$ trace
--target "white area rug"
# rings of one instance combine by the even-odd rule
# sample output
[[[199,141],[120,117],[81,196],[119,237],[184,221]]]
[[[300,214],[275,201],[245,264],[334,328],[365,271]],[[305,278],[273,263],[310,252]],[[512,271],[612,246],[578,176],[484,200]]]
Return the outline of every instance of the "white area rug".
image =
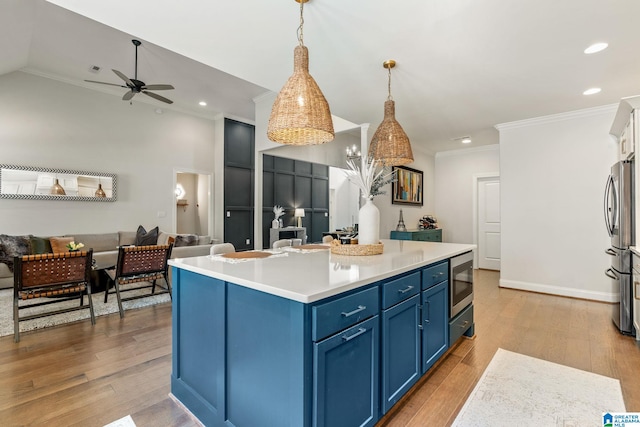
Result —
[[[23,332],[57,325],[90,318],[89,309],[66,313],[20,322],[20,331]],[[0,291],[0,336],[12,335],[14,326],[13,319],[13,289],[4,289]],[[115,295],[109,295],[108,302],[104,304],[104,292],[92,295],[95,317],[98,323],[98,316],[114,313],[118,311],[117,300]],[[138,308],[170,301],[169,294],[164,294],[123,302],[123,308],[126,309]],[[21,310],[21,315],[25,315],[60,308],[65,304],[69,306],[78,306],[78,300],[52,305],[48,307],[38,307],[27,310]],[[134,296],[134,291],[128,292],[126,296]],[[87,298],[85,297],[85,304],[88,304]],[[138,292],[149,292],[147,290]]]
[[[499,348],[452,425],[462,427],[479,426],[500,426],[573,427],[602,426],[602,417],[604,412],[626,412],[619,381],[614,379],[504,350]]]
[[[130,415],[127,415],[127,416],[108,424],[103,427],[136,427],[136,425]]]

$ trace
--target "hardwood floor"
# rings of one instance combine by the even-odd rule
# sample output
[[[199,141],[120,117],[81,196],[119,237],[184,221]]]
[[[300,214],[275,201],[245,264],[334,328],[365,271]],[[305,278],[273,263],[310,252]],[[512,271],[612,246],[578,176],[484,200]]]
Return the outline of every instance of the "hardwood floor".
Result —
[[[93,328],[88,321],[21,334],[21,343],[15,344],[10,336],[0,338],[0,425],[5,426],[33,425],[60,426],[101,426],[130,414],[138,427],[180,426],[187,427],[198,425],[179,406],[168,397],[171,367],[171,306],[166,304],[126,312],[126,317],[122,322],[117,314],[99,318]],[[501,348],[569,366],[620,379],[627,411],[640,412],[640,348],[633,339],[618,334],[610,319],[610,305],[607,304],[497,288],[499,273],[479,270],[477,274],[475,301],[476,338],[462,340],[444,356],[398,405],[379,422],[377,426],[438,426],[451,424],[497,349]]]

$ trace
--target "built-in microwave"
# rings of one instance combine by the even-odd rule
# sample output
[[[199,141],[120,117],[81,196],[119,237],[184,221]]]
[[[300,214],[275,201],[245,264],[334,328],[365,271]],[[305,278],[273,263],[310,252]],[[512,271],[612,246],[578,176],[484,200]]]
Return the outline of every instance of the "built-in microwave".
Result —
[[[450,318],[454,317],[470,304],[473,300],[473,252],[469,252],[456,256],[450,259],[450,291],[449,295],[450,307]]]

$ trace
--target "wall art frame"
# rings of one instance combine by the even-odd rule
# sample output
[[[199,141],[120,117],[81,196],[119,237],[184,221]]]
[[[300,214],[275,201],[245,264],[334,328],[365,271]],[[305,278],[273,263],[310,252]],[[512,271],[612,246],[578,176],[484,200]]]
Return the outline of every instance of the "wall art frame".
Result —
[[[117,178],[115,174],[109,173],[25,166],[0,164],[0,199],[56,200],[61,201],[85,201],[112,202],[117,200]],[[51,194],[51,188],[57,180],[65,191],[65,195]],[[103,189],[104,197],[95,196],[98,189]]]
[[[424,188],[423,173],[422,171],[402,166],[393,166],[392,170],[396,176],[392,184],[392,190],[391,195],[393,204],[409,205],[422,206],[424,202]]]

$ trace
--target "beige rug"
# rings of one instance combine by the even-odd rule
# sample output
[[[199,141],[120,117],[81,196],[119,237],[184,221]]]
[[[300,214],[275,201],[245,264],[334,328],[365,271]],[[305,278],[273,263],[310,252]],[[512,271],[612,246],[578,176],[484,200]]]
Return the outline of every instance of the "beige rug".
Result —
[[[502,426],[571,427],[602,426],[604,412],[626,412],[619,381],[615,379],[568,367],[516,353],[499,349],[496,353],[452,425],[459,427],[488,426]]]
[[[89,319],[90,314],[88,309],[66,313],[20,322],[20,330],[21,332],[44,328],[85,319]],[[14,326],[13,319],[13,289],[4,289],[0,291],[0,336],[12,335]],[[98,316],[114,313],[118,311],[117,300],[115,295],[109,295],[108,302],[104,304],[104,291],[92,296],[96,321],[99,322]],[[123,302],[123,309],[129,309],[136,308],[168,302],[170,301],[169,294],[164,294]],[[76,306],[79,302],[76,300],[45,307],[39,307],[27,310],[21,310],[21,315],[23,315],[50,310],[54,308],[63,307],[65,303],[69,306]],[[127,296],[134,295],[132,290]],[[86,297],[85,298],[85,304],[88,304]]]

